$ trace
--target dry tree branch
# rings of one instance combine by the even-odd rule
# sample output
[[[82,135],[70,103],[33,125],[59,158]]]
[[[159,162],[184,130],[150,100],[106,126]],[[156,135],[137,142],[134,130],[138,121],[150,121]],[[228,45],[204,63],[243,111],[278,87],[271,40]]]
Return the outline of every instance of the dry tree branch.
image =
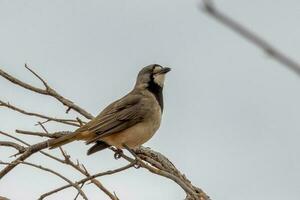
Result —
[[[79,164],[79,163],[78,159],[76,164],[70,159],[70,155],[69,155],[60,147],[61,154],[63,155],[65,164],[69,165],[71,166],[82,174],[86,176],[86,177],[90,177],[90,174],[86,168],[83,164]],[[117,196],[114,194],[113,194],[101,184],[98,180],[93,178],[92,180],[91,178],[91,182],[113,200],[118,200]],[[83,182],[82,184],[84,184]]]
[[[202,0],[203,4],[203,7],[207,14],[208,14],[224,25],[237,33],[261,49],[268,55],[279,62],[287,67],[298,75],[300,76],[300,64],[278,49],[276,48],[265,40],[248,29],[236,21],[232,18],[222,12],[218,9],[217,9],[212,0]]]
[[[70,158],[72,157],[69,155],[64,151],[63,150],[61,146],[60,149],[59,147],[61,153],[64,158],[64,160],[59,159],[58,161],[64,164],[66,164],[72,167],[79,172],[87,177],[90,176],[89,172],[83,164],[80,164],[78,159],[76,165]],[[96,179],[92,179],[91,182],[101,190],[108,196],[113,200],[118,200],[118,198],[114,195],[107,189],[97,180]],[[53,134],[49,134],[48,130],[46,128],[43,124],[39,123],[39,124],[45,132],[45,134],[47,134],[53,136]],[[79,194],[79,191],[75,198],[75,200],[76,200]],[[60,134],[60,137],[66,134],[61,135],[61,133],[57,133]],[[84,185],[84,182],[81,186],[81,189]],[[80,122],[82,121],[78,120],[80,124],[82,123]],[[78,117],[77,119],[79,119]]]
[[[79,192],[78,192],[75,197],[74,200],[78,200],[77,199],[80,194]],[[84,185],[85,184],[81,184],[80,188],[82,189]]]
[[[27,146],[27,148],[26,149],[31,146],[31,145],[24,141],[18,138],[13,136],[10,134],[6,133],[2,131],[0,131],[0,134],[15,140]],[[65,162],[63,160],[56,157],[43,151],[40,151],[38,152],[46,156],[47,157],[57,161],[61,163]]]
[[[53,121],[69,125],[80,127],[77,120],[71,119],[67,119],[57,118],[51,117],[44,115],[38,113],[28,112],[9,103],[6,103],[0,100],[0,107],[3,106],[15,111],[16,111],[25,115],[38,117],[44,119],[48,120],[46,121]]]
[[[109,170],[105,172],[101,172],[90,176],[80,180],[75,183],[80,184],[81,184],[96,178],[99,177],[107,175],[111,175],[128,169],[134,166],[135,163],[133,161],[125,166],[118,168],[114,170]],[[60,191],[70,187],[73,185],[68,184],[56,189],[42,195],[41,196],[39,199],[40,200],[44,199],[45,197],[53,194]]]
[[[26,145],[27,146],[31,146],[29,144],[22,140],[16,137],[11,135],[11,134],[6,133],[2,131],[0,131],[0,134],[15,140],[21,143]]]
[[[67,182],[76,189],[77,189],[77,190],[82,197],[86,200],[88,200],[87,196],[85,194],[82,190],[78,185],[77,183],[74,183],[70,180],[61,174],[51,169],[44,167],[43,166],[34,164],[29,162],[20,161],[19,160],[20,164],[31,166],[35,168],[40,169],[47,172],[51,173],[59,177]],[[9,165],[7,166],[11,165],[11,163],[7,163],[0,161],[0,164]]]
[[[73,133],[70,131],[61,131],[52,133],[36,132],[31,131],[19,130],[17,128],[16,133],[17,133],[25,135],[37,136],[41,137],[54,138],[58,138],[67,134]]]
[[[26,150],[26,148],[16,143],[8,141],[0,141],[0,146],[3,146],[15,148],[17,150],[18,150],[19,153],[24,153]]]
[[[56,158],[56,157],[42,151],[40,151],[48,147],[48,146],[50,142],[55,139],[50,139],[42,142],[31,145],[20,139],[16,137],[2,131],[0,131],[0,134],[6,136],[15,140],[27,146],[26,151],[21,154],[18,158],[13,161],[3,169],[0,172],[0,180],[8,173],[13,169],[21,162],[22,162],[32,155],[38,152],[42,153],[44,155],[53,159],[57,161],[60,161],[60,159]]]
[[[40,151],[40,150],[44,149],[48,147],[48,141],[49,143],[48,139],[47,141],[42,142],[29,146],[24,153],[21,154],[18,158],[13,161],[2,170],[0,172],[0,180],[8,173],[13,169],[19,164],[25,160],[33,154]]]
[[[69,155],[62,151],[64,159],[61,159],[54,156],[43,151],[39,151],[39,152],[48,157],[60,163],[64,164],[69,165],[78,171],[82,174],[88,177],[90,176],[90,175],[84,166],[85,165],[79,164],[79,162],[78,160],[76,165],[72,160],[71,160]],[[118,200],[118,199],[115,194],[110,193],[99,181],[95,179],[91,179],[91,182],[95,185],[106,194],[113,200]],[[42,133],[36,132],[24,131],[18,130],[19,133],[25,133],[29,135],[41,136],[42,137],[47,137],[51,138],[54,134],[61,135],[61,136],[66,134],[66,131],[62,132],[57,132],[53,134],[53,135],[49,134]],[[18,141],[25,145],[30,146],[29,144],[22,140],[1,131],[0,130],[0,134],[9,137]],[[15,146],[19,149],[23,149],[24,148],[24,151],[18,153],[22,153],[25,152],[26,148],[19,145],[15,143],[13,145],[14,148]],[[2,146],[6,146],[4,143],[6,142],[3,142],[4,145]],[[58,137],[53,137],[53,138],[57,138]],[[1,143],[0,141],[0,145],[1,147]],[[83,168],[79,167],[82,166]]]
[[[82,174],[88,177],[90,175],[84,166],[85,165],[79,164],[79,162],[78,160],[76,165],[72,160],[71,160],[69,155],[68,155],[61,149],[62,154],[64,158],[64,160],[51,155],[42,151],[39,152],[43,154],[45,154],[44,155],[53,159],[59,162],[60,163],[69,165],[78,171]],[[38,136],[52,138],[57,138],[62,136],[68,133],[72,133],[67,131],[52,133],[54,134],[49,134],[47,130],[46,130],[44,126],[43,129],[48,133],[36,132],[26,131],[20,130],[16,130],[17,133],[21,133],[22,134]],[[93,179],[90,181],[106,194],[113,200],[118,200],[118,199],[115,194],[113,194],[102,185],[98,180],[94,179]],[[18,139],[6,133],[4,133],[0,131],[0,133],[3,133],[3,135],[8,136],[14,139]],[[30,145],[29,144],[21,140],[17,140],[26,145]],[[81,165],[82,167],[82,168],[80,167]]]
[[[149,148],[141,147],[135,150],[134,154],[135,160],[129,157],[122,153],[119,155],[131,163],[137,163],[138,166],[146,169],[152,173],[162,176],[171,180],[178,184],[187,194],[186,200],[210,200],[210,197],[204,192],[200,188],[193,186],[191,182],[185,177],[185,175],[180,173],[178,169],[164,156],[162,154],[152,150]],[[113,152],[119,152],[114,148],[110,148]]]
[[[92,115],[85,110],[74,103],[70,100],[62,96],[47,84],[47,82],[25,64],[25,68],[28,70],[44,84],[45,89],[41,89],[26,83],[12,76],[4,71],[0,69],[0,76],[19,86],[34,92],[41,94],[50,96],[56,99],[64,105],[68,107],[67,112],[71,110],[72,109],[74,110],[88,119],[92,119],[93,117]]]
[[[194,186],[191,182],[191,181],[187,179],[185,175],[181,173],[169,159],[160,153],[150,149],[151,148],[140,147],[142,148],[137,149],[135,152],[140,158],[148,163],[154,167],[154,170],[153,173],[164,176],[170,179],[171,179],[179,185],[186,191],[187,195],[187,199],[195,199],[199,198],[201,200],[209,200],[209,198],[204,191],[199,188]],[[149,169],[149,170],[153,170],[153,169]],[[163,173],[163,171],[165,172],[167,173]]]

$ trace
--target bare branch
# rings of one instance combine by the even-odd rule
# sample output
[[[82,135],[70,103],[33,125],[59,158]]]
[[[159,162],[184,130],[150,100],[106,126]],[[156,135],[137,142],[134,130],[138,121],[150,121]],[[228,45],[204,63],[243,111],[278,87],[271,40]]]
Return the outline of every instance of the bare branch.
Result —
[[[0,75],[9,81],[19,86],[34,92],[41,94],[50,96],[56,99],[64,105],[68,107],[68,110],[72,109],[74,110],[88,119],[92,119],[93,117],[92,115],[74,103],[70,100],[65,98],[58,93],[46,83],[46,81],[39,76],[38,76],[36,72],[35,72],[26,65],[25,67],[32,73],[40,80],[41,80],[43,84],[45,87],[45,89],[41,89],[28,84],[12,76],[4,71],[0,69]]]
[[[7,141],[0,141],[0,146],[3,146],[10,147],[14,148],[20,152],[18,153],[24,153],[26,150],[26,148],[16,143]]]
[[[77,199],[80,194],[79,192],[78,192],[75,197],[74,200],[78,200]],[[84,184],[85,183],[81,184],[80,188],[82,189],[84,185]]]
[[[49,86],[44,79],[40,76],[34,71],[30,68],[29,67],[25,62],[25,68],[28,70],[36,77],[41,81],[46,89],[47,89],[51,88]]]
[[[2,131],[0,131],[0,134],[13,139],[19,142],[28,146],[29,146],[29,144],[22,140],[9,134]]]
[[[29,146],[28,147],[24,153],[17,159],[15,165],[14,163],[14,166],[12,161],[11,165],[4,169],[0,172],[0,179],[4,176],[16,166],[18,165],[18,159],[22,160],[22,159],[24,160],[33,154],[37,152],[39,152],[44,155],[61,163],[64,163],[64,160],[62,160],[43,151],[37,149],[42,149],[47,148],[46,143],[47,145],[50,140],[40,143],[36,144],[37,148],[34,149],[33,145],[31,146],[26,142],[20,139],[2,131],[0,131],[0,134],[13,139],[27,146]],[[32,153],[32,149],[34,150]]]
[[[0,75],[11,82],[24,88],[40,94],[48,95],[46,90],[35,87],[28,84],[12,76],[4,71],[0,69]]]
[[[35,168],[40,169],[44,171],[46,171],[55,175],[59,177],[67,182],[72,186],[77,189],[77,190],[80,194],[85,200],[88,200],[87,196],[85,194],[82,190],[78,185],[79,184],[74,183],[70,180],[64,176],[57,172],[51,169],[44,167],[40,165],[37,165],[32,163],[21,161],[18,162],[25,165],[31,166]],[[0,161],[0,164],[11,165],[11,163],[7,163]]]
[[[141,147],[134,151],[136,156],[135,159],[133,159],[129,157],[122,153],[121,152],[121,157],[132,163],[136,163],[136,159],[137,161],[139,166],[144,168],[151,172],[152,173],[162,176],[174,181],[176,183],[185,191],[188,199],[191,200],[210,200],[209,196],[206,195],[201,189],[196,187],[192,185],[190,181],[175,168],[175,167],[166,157],[159,153],[152,150],[150,150],[150,148]],[[112,150],[116,152],[116,149],[112,148],[109,148]],[[159,165],[157,164],[160,163]]]
[[[206,12],[207,13],[221,23],[237,33],[261,49],[268,55],[279,62],[287,67],[298,75],[300,76],[300,64],[279,50],[262,38],[243,26],[232,18],[222,12],[218,9],[217,9],[212,0],[202,0],[204,6],[203,7]]]
[[[69,125],[80,127],[80,125],[76,123],[79,121],[71,119],[66,119],[50,117],[45,115],[40,114],[31,112],[28,112],[22,109],[10,104],[11,103],[6,103],[0,100],[0,106],[3,106],[15,111],[16,111],[25,115],[38,117],[44,119],[46,119],[48,121],[53,121]]]
[[[0,134],[13,139],[29,147],[31,145],[29,144],[23,140],[20,139],[9,134],[2,131],[0,131]],[[38,151],[42,154],[48,157],[49,158],[50,158],[64,164],[64,160],[58,158],[54,156],[43,151]]]
[[[36,132],[31,131],[19,130],[17,128],[16,133],[27,135],[36,136],[51,138],[58,138],[67,134],[73,133],[70,131],[61,131],[52,133]]]
[[[28,147],[26,151],[16,159],[13,161],[2,170],[0,172],[0,180],[9,172],[13,169],[21,162],[22,162],[33,154],[43,149],[48,147],[48,141],[43,142],[39,143],[38,143],[34,145]]]
[[[122,171],[126,170],[132,167],[136,163],[129,163],[129,164],[123,167],[118,168],[114,170],[110,170],[105,172],[98,173],[88,177],[80,180],[75,183],[80,184],[81,184],[93,179],[94,179],[101,176],[110,175],[121,172]],[[67,185],[66,185],[51,191],[40,196],[39,200],[41,200],[48,196],[65,189],[70,187],[73,186],[69,184]]]
[[[189,198],[192,199],[209,200],[210,198],[206,194],[206,193],[199,188],[192,185],[191,181],[187,179],[185,175],[180,172],[170,160],[160,153],[152,150],[149,148],[141,147],[135,151],[138,156],[142,156],[142,159],[154,167],[142,166],[146,168],[147,168],[150,172],[163,176],[172,180],[182,187],[182,188],[186,193]]]
[[[38,121],[38,125],[44,130],[46,134],[49,134],[48,130],[46,128],[43,123],[39,122]]]
[[[87,123],[83,121],[78,117],[76,119],[81,127],[82,126]]]
[[[90,175],[84,166],[84,165],[75,164],[71,159],[70,161],[70,156],[68,155],[60,148],[63,156],[65,159],[63,160],[49,154],[42,151],[39,152],[63,164],[65,164],[69,165],[78,171],[82,174],[88,177],[90,176]],[[106,194],[113,200],[118,200],[116,196],[107,190],[99,181],[95,179],[91,179],[91,182],[94,184],[101,190]],[[26,131],[16,130],[16,132],[25,134],[43,136],[48,137],[52,137],[52,134],[46,133],[32,132]],[[4,174],[7,170],[12,170],[15,166],[21,162],[21,159],[26,159],[26,157],[24,156],[17,159],[7,166],[6,171],[3,171]],[[10,135],[6,133],[0,131],[3,135],[17,139]],[[17,140],[24,144],[27,145],[29,144],[19,139]],[[43,145],[42,145],[38,148],[47,148]],[[62,134],[63,136],[62,132],[57,132],[57,134]],[[1,171],[0,173],[0,180],[1,178]],[[42,142],[42,144],[46,143]],[[24,150],[22,153],[25,152]],[[83,168],[79,167],[82,166]],[[31,148],[31,146],[28,147]],[[0,145],[1,147],[1,142]],[[34,153],[36,152],[31,152]]]
[[[50,144],[56,139],[50,139],[33,145],[29,145],[29,144],[19,139],[1,131],[0,130],[0,134],[4,135],[17,140],[18,141],[24,144],[28,145],[28,147],[25,152],[16,159],[10,163],[11,164],[7,166],[2,170],[0,172],[0,180],[8,173],[13,169],[21,162],[22,162],[32,155],[38,152],[40,152],[45,155],[49,157],[54,158],[54,156],[52,156],[46,153],[41,151],[42,150],[49,147],[49,143]],[[59,159],[54,159],[57,160]]]
[[[59,150],[60,148],[61,153],[65,159],[65,164],[67,164],[71,166],[82,174],[86,176],[86,177],[90,177],[90,175],[88,171],[83,164],[79,164],[79,163],[78,159],[76,164],[70,159],[70,155],[68,155],[60,146]],[[96,179],[91,179],[91,182],[95,185],[101,190],[108,196],[113,200],[118,200],[118,198],[107,189]]]

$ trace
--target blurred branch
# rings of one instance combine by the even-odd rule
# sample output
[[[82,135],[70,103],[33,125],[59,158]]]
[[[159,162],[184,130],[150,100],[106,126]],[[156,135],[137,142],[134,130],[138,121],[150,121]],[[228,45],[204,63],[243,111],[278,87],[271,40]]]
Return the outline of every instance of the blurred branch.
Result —
[[[225,14],[217,8],[214,4],[212,0],[202,0],[203,4],[203,7],[207,14],[208,14],[224,25],[249,41],[261,49],[268,55],[279,62],[287,67],[298,75],[300,76],[300,64],[285,54],[265,40],[253,32],[248,29],[244,26],[236,21],[232,18]]]

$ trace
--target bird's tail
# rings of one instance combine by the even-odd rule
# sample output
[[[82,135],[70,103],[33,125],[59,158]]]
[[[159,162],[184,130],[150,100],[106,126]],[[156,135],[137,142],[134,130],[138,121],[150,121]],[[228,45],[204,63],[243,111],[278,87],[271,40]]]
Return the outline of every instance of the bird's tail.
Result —
[[[75,131],[74,133],[68,134],[55,139],[49,141],[49,149],[53,149],[61,146],[71,142],[75,140],[77,140],[77,134]]]

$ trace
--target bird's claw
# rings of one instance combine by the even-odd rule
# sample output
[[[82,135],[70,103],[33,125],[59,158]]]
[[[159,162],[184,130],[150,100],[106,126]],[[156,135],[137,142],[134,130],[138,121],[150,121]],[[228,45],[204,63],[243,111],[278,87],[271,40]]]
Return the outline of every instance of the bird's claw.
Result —
[[[136,169],[137,169],[141,168],[141,164],[140,166],[138,159],[136,159],[133,161],[134,163],[133,167]]]
[[[120,149],[117,149],[114,155],[114,158],[117,160],[121,158],[123,153],[124,152]]]

